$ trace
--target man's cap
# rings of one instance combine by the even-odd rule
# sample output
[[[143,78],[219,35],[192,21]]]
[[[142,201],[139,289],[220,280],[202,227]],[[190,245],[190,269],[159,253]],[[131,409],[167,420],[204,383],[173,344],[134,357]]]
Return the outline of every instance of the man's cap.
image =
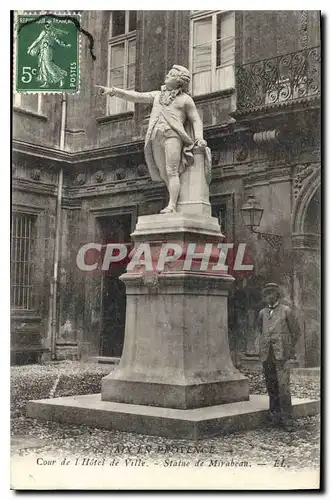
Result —
[[[268,283],[264,286],[263,291],[264,293],[268,291],[276,291],[281,292],[280,286],[278,284],[274,283]]]

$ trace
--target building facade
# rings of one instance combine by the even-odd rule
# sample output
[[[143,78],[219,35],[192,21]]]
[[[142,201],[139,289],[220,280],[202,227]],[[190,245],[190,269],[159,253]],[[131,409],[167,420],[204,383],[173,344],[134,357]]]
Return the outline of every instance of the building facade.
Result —
[[[87,38],[81,37],[81,87],[78,95],[14,95],[12,175],[12,362],[36,361],[42,355],[55,359],[78,358],[83,355],[117,357],[121,355],[125,324],[125,287],[117,277],[126,269],[119,267],[108,273],[87,273],[78,269],[76,263],[77,251],[86,243],[129,242],[138,216],[156,213],[166,204],[166,187],[150,180],[144,160],[143,148],[150,108],[99,95],[95,85],[110,85],[140,91],[158,90],[168,69],[175,63],[188,67],[192,73],[191,92],[203,121],[205,138],[212,151],[212,180],[209,193],[213,214],[219,218],[227,242],[245,242],[254,261],[254,270],[250,275],[237,277],[229,302],[229,339],[235,362],[239,363],[254,353],[255,321],[261,302],[261,288],[267,280],[281,283],[285,299],[297,308],[302,326],[302,335],[297,348],[297,361],[302,366],[318,366],[320,353],[320,207],[321,185],[320,127],[320,15],[313,11],[83,11],[81,24],[94,38],[95,61],[91,58]],[[250,232],[244,225],[239,210],[252,194],[264,210],[259,231],[281,236],[279,246]]]

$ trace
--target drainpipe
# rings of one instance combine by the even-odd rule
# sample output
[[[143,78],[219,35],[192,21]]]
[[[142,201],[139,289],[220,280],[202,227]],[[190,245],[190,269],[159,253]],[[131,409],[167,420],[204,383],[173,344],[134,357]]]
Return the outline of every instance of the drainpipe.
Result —
[[[55,232],[54,252],[53,261],[53,273],[50,290],[49,307],[49,320],[48,325],[50,334],[51,346],[51,359],[56,360],[56,344],[57,322],[57,301],[58,279],[58,270],[60,249],[61,237],[61,226],[62,204],[63,180],[63,167],[61,166],[58,174],[57,197],[56,211]],[[64,151],[65,139],[65,132],[67,112],[67,97],[65,93],[62,94],[61,109],[61,121],[60,130],[59,149]]]

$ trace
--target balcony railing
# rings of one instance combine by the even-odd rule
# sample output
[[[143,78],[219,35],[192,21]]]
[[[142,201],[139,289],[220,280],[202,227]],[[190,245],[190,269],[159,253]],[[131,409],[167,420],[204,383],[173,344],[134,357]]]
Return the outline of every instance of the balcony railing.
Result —
[[[288,102],[320,95],[320,78],[321,54],[320,47],[315,47],[263,60],[236,67],[237,105],[237,111],[242,112],[249,111],[274,105],[280,105]]]

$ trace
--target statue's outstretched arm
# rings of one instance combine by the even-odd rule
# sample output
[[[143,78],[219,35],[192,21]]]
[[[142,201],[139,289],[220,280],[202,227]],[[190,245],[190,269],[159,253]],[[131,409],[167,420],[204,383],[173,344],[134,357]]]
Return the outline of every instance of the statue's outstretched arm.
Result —
[[[109,95],[118,97],[128,101],[139,103],[153,103],[155,97],[158,91],[144,92],[136,92],[136,91],[120,89],[115,87],[107,87],[95,85],[100,88],[100,93],[103,95],[109,94]]]
[[[54,39],[57,44],[63,47],[67,47],[67,48],[71,47],[71,44],[68,44],[64,42],[58,38],[56,38]]]
[[[206,144],[203,138],[203,125],[200,117],[197,110],[194,102],[192,98],[188,96],[188,98],[186,102],[186,108],[187,116],[193,127],[194,135],[195,140],[202,146]]]

